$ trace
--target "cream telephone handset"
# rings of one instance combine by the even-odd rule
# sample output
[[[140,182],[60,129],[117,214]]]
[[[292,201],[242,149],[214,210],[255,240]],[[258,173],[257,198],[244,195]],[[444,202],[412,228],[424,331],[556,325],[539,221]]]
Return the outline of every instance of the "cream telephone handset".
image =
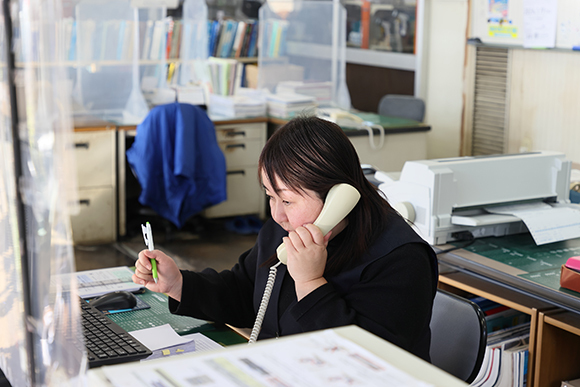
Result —
[[[325,119],[329,121],[333,122],[342,127],[351,128],[360,128],[365,125],[365,121],[360,117],[345,110],[337,108],[319,108],[317,112],[318,117]]]
[[[339,184],[332,187],[329,191],[321,212],[313,224],[317,226],[324,235],[328,234],[335,226],[349,214],[359,201],[360,197],[360,193],[352,186],[348,184]],[[277,249],[277,255],[280,262],[270,268],[269,275],[264,292],[257,314],[256,320],[250,336],[249,343],[254,343],[257,339],[267,307],[274,284],[278,266],[282,263],[287,264],[287,254],[285,244],[281,243]]]
[[[328,234],[339,222],[345,218],[356,205],[360,198],[360,194],[353,186],[346,184],[339,184],[334,186],[329,191],[325,203],[321,212],[313,224],[317,226],[324,235]],[[283,242],[277,249],[277,254],[278,258],[283,264],[287,264],[287,256],[285,244]]]

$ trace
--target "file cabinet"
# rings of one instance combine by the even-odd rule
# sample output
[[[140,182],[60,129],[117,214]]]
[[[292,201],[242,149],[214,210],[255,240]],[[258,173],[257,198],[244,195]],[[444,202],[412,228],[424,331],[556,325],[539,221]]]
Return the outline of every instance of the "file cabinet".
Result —
[[[205,210],[204,215],[209,218],[225,217],[252,214],[256,214],[261,218],[266,218],[265,195],[259,183],[258,176],[258,161],[260,153],[266,142],[267,122],[239,122],[221,123],[216,120],[215,125],[217,141],[226,159],[227,177],[227,200]]]
[[[71,220],[73,240],[74,244],[95,244],[111,242],[115,241],[117,236],[116,171],[116,150],[115,131],[107,126],[91,130],[74,131],[74,139],[76,166],[76,176],[78,188],[79,213],[71,215]]]

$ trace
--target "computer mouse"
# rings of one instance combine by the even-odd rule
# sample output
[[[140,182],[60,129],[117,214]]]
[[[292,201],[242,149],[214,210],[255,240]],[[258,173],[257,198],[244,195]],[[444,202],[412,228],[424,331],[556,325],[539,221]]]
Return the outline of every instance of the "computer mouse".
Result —
[[[104,295],[94,299],[90,301],[89,305],[93,306],[100,310],[104,310],[111,311],[109,310],[131,309],[135,307],[137,303],[136,296],[130,292],[124,291],[116,291]]]

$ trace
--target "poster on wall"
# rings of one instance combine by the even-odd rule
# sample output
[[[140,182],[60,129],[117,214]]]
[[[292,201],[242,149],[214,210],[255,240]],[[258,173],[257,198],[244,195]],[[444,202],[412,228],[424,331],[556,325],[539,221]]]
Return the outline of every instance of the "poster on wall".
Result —
[[[523,44],[522,31],[522,0],[473,0],[472,15],[473,27],[472,31],[473,37],[477,37],[484,43],[507,45],[517,45],[521,46]]]
[[[487,20],[488,36],[493,37],[504,37],[512,39],[518,39],[518,27],[514,23],[512,18],[510,18],[509,5],[510,0],[488,0],[488,15]]]
[[[551,48],[555,47],[556,41],[557,17],[557,0],[523,0],[524,46],[526,48]]]

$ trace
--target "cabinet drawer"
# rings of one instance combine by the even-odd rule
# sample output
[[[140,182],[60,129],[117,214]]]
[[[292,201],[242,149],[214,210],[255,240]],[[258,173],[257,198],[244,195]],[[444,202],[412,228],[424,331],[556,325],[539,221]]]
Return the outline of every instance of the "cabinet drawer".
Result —
[[[113,186],[115,183],[115,165],[114,161],[115,149],[115,131],[95,131],[93,132],[80,132],[74,133],[74,141],[77,170],[77,180],[79,188]]]
[[[73,242],[76,244],[91,244],[112,242],[116,240],[116,197],[113,187],[109,188],[81,189],[78,193],[78,198],[80,202],[80,211],[78,214],[71,216],[71,222],[73,233]]]
[[[260,153],[263,147],[263,143],[258,140],[249,140],[245,141],[238,141],[220,142],[219,145],[225,157],[228,171],[238,169],[238,167],[253,166],[257,166]]]
[[[227,201],[211,207],[205,210],[205,216],[209,218],[222,217],[251,214],[263,214],[265,203],[265,194],[260,187],[257,175],[257,167],[252,168],[246,168],[233,172],[228,172],[227,179]]]
[[[266,126],[262,122],[257,124],[242,124],[222,125],[216,126],[216,136],[218,142],[225,141],[239,140],[256,139],[265,139],[266,131]]]

